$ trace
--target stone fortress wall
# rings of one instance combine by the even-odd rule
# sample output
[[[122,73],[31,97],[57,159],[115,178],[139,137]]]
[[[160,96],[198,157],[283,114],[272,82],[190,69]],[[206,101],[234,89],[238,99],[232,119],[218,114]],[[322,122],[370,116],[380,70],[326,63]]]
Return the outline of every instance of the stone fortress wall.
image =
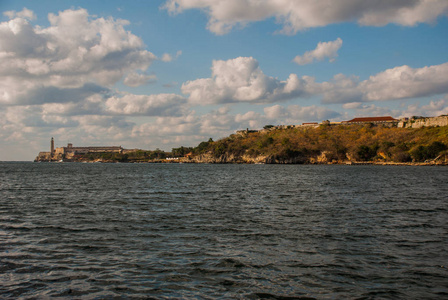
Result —
[[[50,152],[40,152],[34,161],[52,161],[69,160],[77,155],[81,155],[91,153],[124,153],[128,151],[120,146],[102,146],[80,147],[75,147],[70,143],[65,147],[60,147],[54,148],[54,140],[52,137],[51,142]]]
[[[272,130],[280,129],[303,128],[303,129],[317,127],[321,125],[329,125],[333,126],[342,125],[351,125],[374,124],[388,127],[407,128],[416,128],[436,126],[448,126],[448,115],[442,115],[437,117],[416,117],[396,119],[389,116],[383,117],[375,117],[355,118],[349,121],[335,122],[331,122],[327,120],[320,123],[315,122],[311,123],[302,123],[302,125],[281,125],[273,126],[259,130],[251,130],[249,129],[236,131],[236,134],[244,137],[251,133],[257,132],[262,133],[266,133]]]
[[[448,126],[448,115],[441,115],[443,116],[433,117],[414,117],[407,119],[408,118],[402,119],[400,119],[397,125],[398,128],[419,128],[423,127],[440,126]]]

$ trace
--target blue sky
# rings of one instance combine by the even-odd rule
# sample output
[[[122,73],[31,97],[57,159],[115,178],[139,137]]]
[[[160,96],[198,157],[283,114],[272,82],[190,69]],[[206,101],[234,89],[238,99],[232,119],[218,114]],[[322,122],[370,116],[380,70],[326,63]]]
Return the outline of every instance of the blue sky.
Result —
[[[340,121],[355,117],[390,115],[397,118],[416,115],[435,116],[448,113],[448,0],[399,0],[395,1],[329,0],[192,0],[128,1],[16,1],[0,0],[0,77],[0,160],[33,160],[38,151],[48,151],[50,138],[54,137],[58,147],[70,142],[76,145],[121,145],[126,148],[159,149],[167,150],[180,146],[194,146],[210,137],[218,140],[241,128],[261,128],[265,125],[296,124],[326,120]]]

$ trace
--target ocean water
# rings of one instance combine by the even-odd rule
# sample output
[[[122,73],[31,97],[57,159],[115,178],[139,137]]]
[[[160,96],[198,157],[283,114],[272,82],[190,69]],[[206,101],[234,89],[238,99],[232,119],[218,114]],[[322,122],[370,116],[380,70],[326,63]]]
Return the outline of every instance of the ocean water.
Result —
[[[0,299],[7,299],[245,299],[448,299],[448,167],[262,165],[152,164],[0,163]]]

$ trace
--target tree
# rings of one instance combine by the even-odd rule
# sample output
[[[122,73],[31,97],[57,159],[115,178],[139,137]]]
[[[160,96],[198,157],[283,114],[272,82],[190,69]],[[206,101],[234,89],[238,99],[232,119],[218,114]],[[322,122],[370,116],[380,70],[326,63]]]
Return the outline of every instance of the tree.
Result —
[[[369,161],[373,159],[376,156],[377,152],[378,146],[374,145],[370,147],[365,145],[360,145],[357,150],[356,155],[359,160],[364,161]]]

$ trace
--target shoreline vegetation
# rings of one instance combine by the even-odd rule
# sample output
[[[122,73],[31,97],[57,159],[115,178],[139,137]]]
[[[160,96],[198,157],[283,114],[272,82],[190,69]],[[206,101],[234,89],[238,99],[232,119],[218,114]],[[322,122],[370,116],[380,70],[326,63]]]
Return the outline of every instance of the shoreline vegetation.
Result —
[[[147,150],[127,150],[120,152],[91,152],[79,154],[75,153],[69,157],[62,156],[56,157],[36,157],[35,162],[61,162],[144,163],[216,163],[223,164],[227,163],[236,164],[333,164],[356,165],[370,164],[381,165],[448,165],[448,126],[412,128],[401,128],[386,126],[379,124],[366,123],[364,124],[331,126],[323,124],[313,127],[306,127],[276,128],[270,125],[265,126],[264,130],[257,131],[245,130],[216,141],[210,139],[201,143],[195,147],[185,147],[173,148],[171,152],[166,152],[158,149],[153,151]]]

